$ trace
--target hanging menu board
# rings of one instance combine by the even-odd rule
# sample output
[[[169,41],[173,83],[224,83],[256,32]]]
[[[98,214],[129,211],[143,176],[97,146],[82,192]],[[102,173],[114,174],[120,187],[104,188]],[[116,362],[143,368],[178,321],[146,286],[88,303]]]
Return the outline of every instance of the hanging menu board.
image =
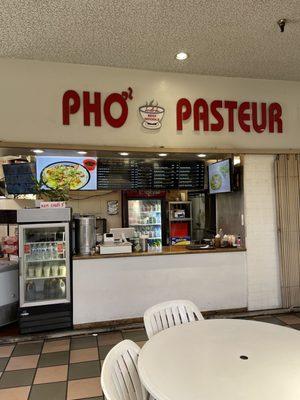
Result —
[[[155,160],[152,162],[146,162],[142,160],[98,160],[98,189],[189,189],[197,189],[204,190],[205,162],[201,161],[185,161]]]

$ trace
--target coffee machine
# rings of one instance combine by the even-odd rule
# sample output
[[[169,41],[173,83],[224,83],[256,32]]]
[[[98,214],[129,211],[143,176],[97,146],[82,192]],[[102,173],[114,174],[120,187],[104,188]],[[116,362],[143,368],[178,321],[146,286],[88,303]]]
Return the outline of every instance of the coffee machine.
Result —
[[[80,255],[88,255],[95,249],[97,242],[100,242],[103,234],[106,232],[107,226],[106,219],[98,217],[92,214],[73,214],[73,253]]]

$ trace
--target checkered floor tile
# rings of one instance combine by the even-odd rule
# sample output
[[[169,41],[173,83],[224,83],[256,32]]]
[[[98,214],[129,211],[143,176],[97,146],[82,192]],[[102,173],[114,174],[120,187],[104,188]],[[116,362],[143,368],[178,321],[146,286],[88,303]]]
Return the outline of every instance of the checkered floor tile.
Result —
[[[103,400],[103,395],[100,383],[101,366],[106,355],[112,347],[124,339],[131,339],[142,347],[147,339],[145,329],[130,330],[99,334],[98,336],[88,335],[77,337],[19,343],[15,345],[0,345],[0,400],[7,400],[11,399],[22,400],[77,400],[81,399],[90,400]],[[300,330],[300,313],[275,315],[248,318],[254,320],[287,326]]]

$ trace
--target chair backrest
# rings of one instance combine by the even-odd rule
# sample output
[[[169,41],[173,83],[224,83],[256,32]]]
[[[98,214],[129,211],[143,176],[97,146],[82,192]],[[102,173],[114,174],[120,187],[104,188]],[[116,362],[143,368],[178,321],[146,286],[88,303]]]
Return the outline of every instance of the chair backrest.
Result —
[[[141,384],[137,369],[137,363],[140,347],[135,343],[130,340],[124,340],[112,348],[105,358],[101,373],[101,384],[106,400],[146,400],[146,392]]]
[[[195,304],[190,301],[186,300],[175,300],[158,304],[148,309],[144,314],[144,323],[148,338],[150,338],[157,333],[165,329],[178,325],[186,323],[200,320],[204,319],[201,313]]]

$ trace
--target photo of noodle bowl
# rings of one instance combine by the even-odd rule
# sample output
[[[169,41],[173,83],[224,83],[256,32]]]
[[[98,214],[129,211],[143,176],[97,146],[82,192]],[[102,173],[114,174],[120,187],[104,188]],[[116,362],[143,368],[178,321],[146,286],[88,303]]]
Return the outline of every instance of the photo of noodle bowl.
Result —
[[[86,186],[90,179],[90,173],[87,168],[82,165],[78,163],[72,162],[64,161],[62,162],[57,162],[50,164],[44,168],[41,172],[40,177],[45,186],[52,189],[55,189],[63,187],[67,187],[71,190],[77,190],[81,189]]]
[[[164,115],[165,109],[159,106],[158,107],[158,103],[154,104],[154,100],[145,103],[147,104],[138,108],[141,116],[143,120],[142,126],[146,128],[147,129],[159,129],[162,125],[161,126],[161,121]]]

